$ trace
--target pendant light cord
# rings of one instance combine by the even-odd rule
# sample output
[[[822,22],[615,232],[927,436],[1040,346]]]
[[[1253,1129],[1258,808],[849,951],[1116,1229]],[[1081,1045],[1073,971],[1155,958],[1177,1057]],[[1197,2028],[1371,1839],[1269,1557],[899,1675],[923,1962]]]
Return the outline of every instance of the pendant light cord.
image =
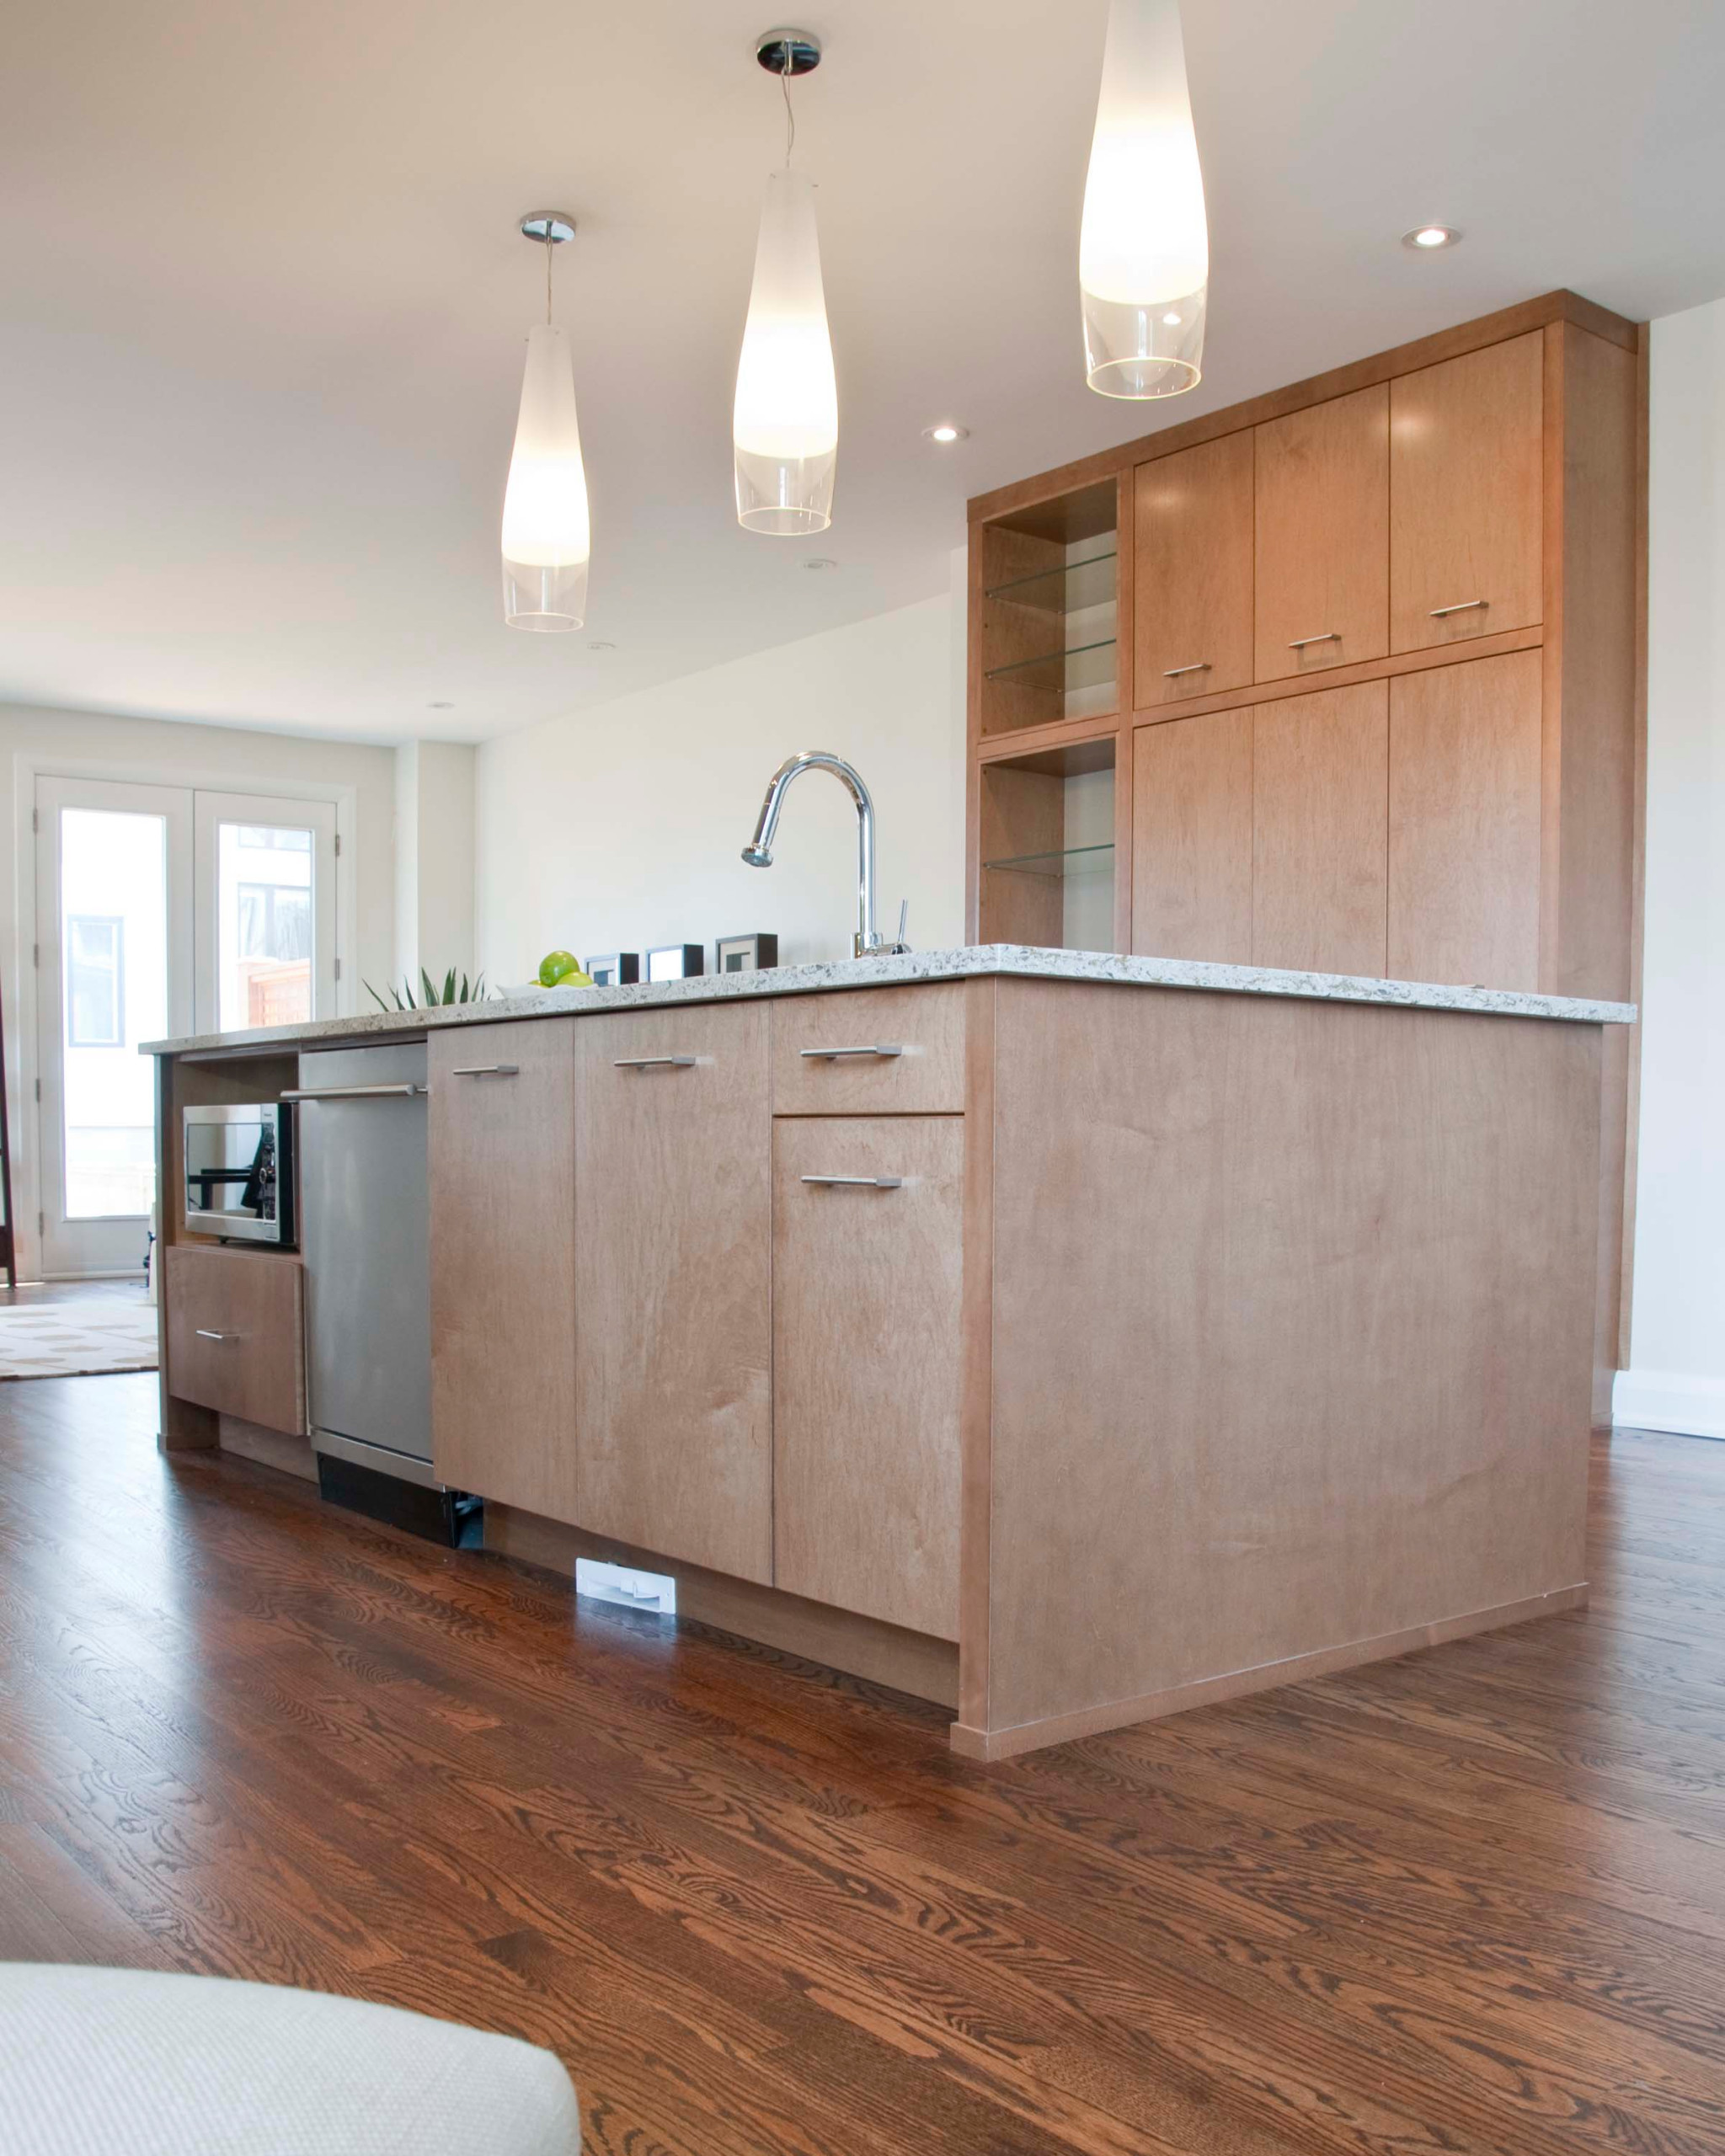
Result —
[[[795,138],[795,123],[789,88],[793,71],[790,40],[787,39],[781,81],[786,115],[787,134],[785,163],[787,171],[790,168]]]

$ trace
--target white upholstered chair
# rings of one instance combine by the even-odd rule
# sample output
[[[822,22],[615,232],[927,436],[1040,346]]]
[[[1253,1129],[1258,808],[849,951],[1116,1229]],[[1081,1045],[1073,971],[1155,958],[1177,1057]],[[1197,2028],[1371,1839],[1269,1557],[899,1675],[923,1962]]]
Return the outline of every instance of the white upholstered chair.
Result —
[[[580,2133],[576,2094],[561,2063],[537,2047],[396,2009],[305,1991],[193,1976],[46,1965],[0,1964],[0,2144],[9,2156],[579,2156]]]

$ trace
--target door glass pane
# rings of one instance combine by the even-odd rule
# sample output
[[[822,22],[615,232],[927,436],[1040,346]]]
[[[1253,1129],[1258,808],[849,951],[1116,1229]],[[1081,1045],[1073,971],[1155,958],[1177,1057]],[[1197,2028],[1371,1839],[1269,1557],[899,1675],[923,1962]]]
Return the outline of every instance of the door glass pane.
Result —
[[[313,834],[307,827],[219,822],[218,831],[217,955],[219,1025],[222,1031],[305,1022],[312,1018]]]
[[[164,1037],[168,1027],[166,819],[154,814],[65,808],[61,811],[61,947],[63,956],[63,1107],[66,1218],[147,1215],[155,1198],[153,1065],[136,1053],[140,1041]]]

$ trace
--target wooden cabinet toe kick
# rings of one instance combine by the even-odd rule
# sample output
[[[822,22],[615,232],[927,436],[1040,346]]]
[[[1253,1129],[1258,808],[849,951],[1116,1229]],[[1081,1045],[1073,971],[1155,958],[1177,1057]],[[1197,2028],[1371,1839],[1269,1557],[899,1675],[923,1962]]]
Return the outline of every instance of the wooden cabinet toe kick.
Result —
[[[578,1557],[673,1575],[677,1583],[678,1620],[687,1619],[953,1710],[959,1703],[959,1651],[956,1643],[812,1601],[781,1590],[691,1565],[494,1502],[484,1508],[484,1548],[573,1577]]]

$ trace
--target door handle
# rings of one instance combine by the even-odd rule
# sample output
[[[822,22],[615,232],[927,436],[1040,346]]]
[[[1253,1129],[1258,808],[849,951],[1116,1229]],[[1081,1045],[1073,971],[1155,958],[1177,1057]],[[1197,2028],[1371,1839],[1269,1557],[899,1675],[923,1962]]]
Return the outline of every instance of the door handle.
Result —
[[[285,1090],[280,1097],[283,1101],[297,1102],[412,1097],[429,1092],[429,1086],[404,1082],[354,1086]]]
[[[1486,608],[1489,603],[1486,599],[1477,599],[1465,602],[1461,602],[1430,610],[1429,618],[1441,618],[1462,611]]]
[[[514,1064],[498,1064],[488,1066],[468,1066],[455,1067],[451,1071],[451,1075],[472,1075],[476,1077],[488,1075],[519,1075],[520,1066]]]
[[[804,1184],[831,1187],[855,1187],[895,1190],[902,1187],[904,1179],[897,1177],[869,1177],[805,1174],[799,1178]]]
[[[1342,641],[1340,632],[1327,632],[1290,641],[1288,648],[1297,650],[1327,641]]]
[[[1172,669],[1163,670],[1163,679],[1173,679],[1198,670],[1210,670],[1211,662],[1194,662]]]
[[[645,1070],[661,1067],[674,1068],[694,1067],[698,1060],[695,1056],[684,1054],[657,1056],[614,1059],[614,1067],[622,1070]]]
[[[203,1328],[195,1328],[195,1337],[219,1342],[237,1342],[243,1337],[238,1334]]]
[[[865,1057],[888,1059],[902,1056],[905,1051],[902,1044],[875,1043],[862,1045],[827,1049],[820,1048],[805,1048],[798,1052],[803,1059],[835,1061],[842,1059]]]

